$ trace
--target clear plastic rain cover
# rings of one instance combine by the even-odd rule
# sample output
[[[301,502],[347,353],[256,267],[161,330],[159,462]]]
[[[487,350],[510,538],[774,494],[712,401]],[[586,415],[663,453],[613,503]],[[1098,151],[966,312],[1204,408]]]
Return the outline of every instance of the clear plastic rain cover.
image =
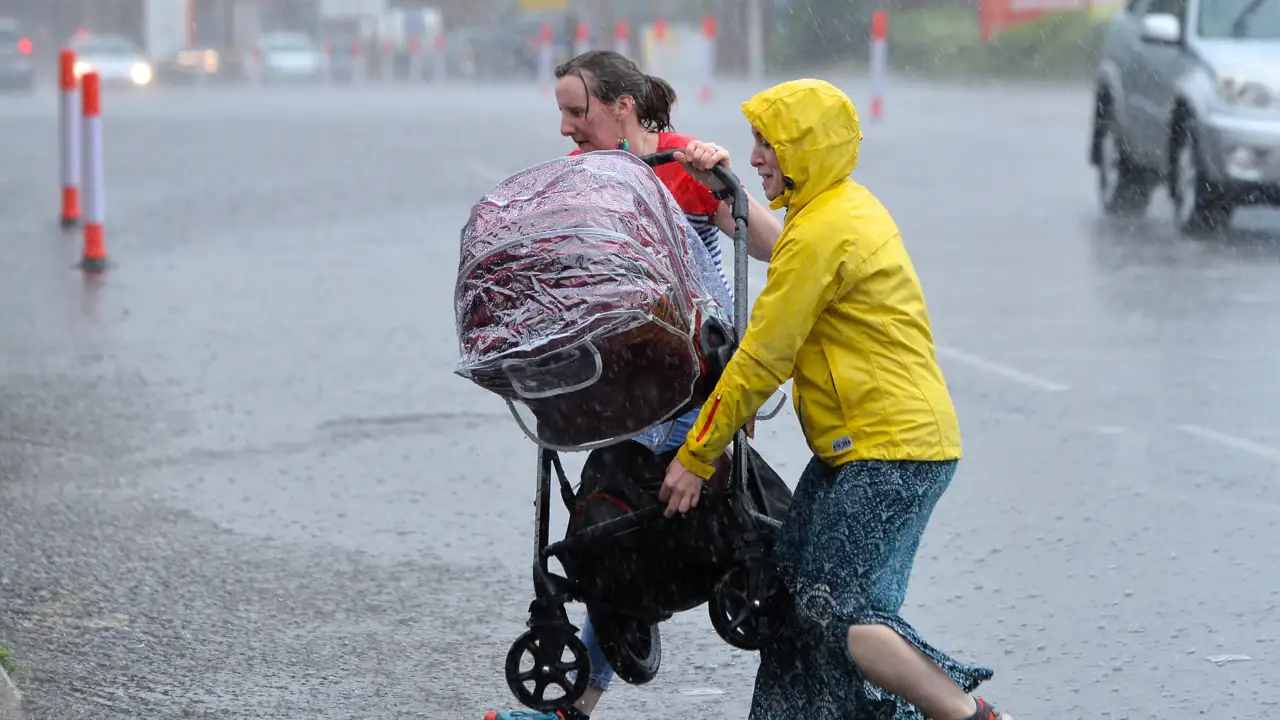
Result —
[[[717,302],[706,290],[717,276],[712,261],[669,191],[645,163],[626,151],[604,151],[565,157],[527,169],[502,182],[476,203],[463,230],[455,297],[456,327],[462,356],[454,372],[505,398],[528,436],[546,447],[568,450],[585,449],[624,440],[671,418],[693,398],[702,369],[695,339],[702,312],[725,316],[726,301]],[[529,427],[513,403],[527,407],[536,419],[536,428]]]

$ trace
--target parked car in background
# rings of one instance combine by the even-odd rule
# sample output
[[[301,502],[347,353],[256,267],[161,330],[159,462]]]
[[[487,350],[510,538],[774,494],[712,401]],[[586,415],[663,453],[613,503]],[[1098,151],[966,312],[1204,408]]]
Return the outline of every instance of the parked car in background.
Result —
[[[157,59],[156,66],[157,80],[162,83],[176,85],[188,85],[206,82],[229,82],[242,80],[244,72],[243,63],[239,61],[236,53],[208,45],[194,45],[179,49],[171,54]]]
[[[0,89],[30,90],[34,87],[35,73],[32,59],[33,47],[31,40],[27,36],[21,23],[14,19],[0,18]]]
[[[150,85],[154,78],[153,66],[143,50],[130,39],[121,35],[103,34],[74,39],[70,45],[76,54],[75,73],[79,78],[91,70],[98,74],[103,85],[140,87]]]
[[[1182,233],[1227,226],[1235,207],[1254,204],[1280,205],[1280,0],[1130,0],[1115,21],[1104,44],[1097,80],[1090,161],[1097,169],[1101,205],[1108,214],[1144,213],[1154,189],[1164,183],[1173,201],[1175,223]]]
[[[327,57],[323,50],[308,34],[301,32],[273,32],[262,35],[258,43],[256,56],[262,80],[268,82],[304,82],[321,80],[327,72]]]

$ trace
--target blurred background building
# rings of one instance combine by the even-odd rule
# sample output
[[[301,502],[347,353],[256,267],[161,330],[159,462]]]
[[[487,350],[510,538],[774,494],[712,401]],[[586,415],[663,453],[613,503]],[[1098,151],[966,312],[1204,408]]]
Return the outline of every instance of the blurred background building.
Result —
[[[586,22],[593,47],[612,47],[618,22],[625,19],[632,29],[631,47],[638,48],[646,27],[659,17],[672,24],[698,25],[707,14],[716,16],[720,39],[717,63],[722,71],[735,72],[747,69],[748,11],[754,8],[767,15],[787,6],[788,0],[0,0],[0,16],[21,20],[36,46],[40,60],[51,63],[60,47],[77,32],[120,34],[130,38],[153,57],[164,57],[187,47],[214,48],[230,55],[249,53],[263,32],[290,30],[307,32],[319,41],[362,42],[378,46],[387,41],[406,48],[415,36],[432,48],[438,32],[471,46],[473,52],[489,55],[526,51],[535,44],[542,25],[550,25],[555,33],[554,44],[563,51],[571,48],[577,23]],[[763,28],[767,43],[770,23]]]
[[[218,53],[220,69],[229,74],[260,50],[258,40],[265,32],[290,31],[305,33],[338,64],[351,67],[353,56],[361,62],[381,62],[383,48],[392,48],[399,75],[407,76],[410,48],[421,48],[436,62],[438,48],[448,77],[468,79],[532,77],[536,70],[539,38],[544,27],[551,27],[555,59],[562,60],[573,52],[576,27],[583,23],[591,47],[613,48],[620,20],[629,28],[628,43],[633,59],[663,75],[704,67],[697,48],[703,17],[714,17],[717,31],[714,59],[716,75],[738,75],[763,69],[803,72],[832,63],[863,62],[868,57],[870,20],[877,9],[890,11],[890,61],[896,65],[926,64],[949,47],[989,42],[993,34],[1050,13],[1069,10],[1101,20],[1122,8],[1122,0],[0,0],[0,16],[19,19],[34,43],[36,61],[52,68],[59,48],[77,32],[123,34],[159,63],[185,52]],[[671,28],[666,45],[667,63],[656,62],[654,22],[660,18]],[[1103,27],[1095,22],[1075,44],[1088,49],[1097,43]],[[1029,61],[1033,48],[1013,53],[1012,61]]]

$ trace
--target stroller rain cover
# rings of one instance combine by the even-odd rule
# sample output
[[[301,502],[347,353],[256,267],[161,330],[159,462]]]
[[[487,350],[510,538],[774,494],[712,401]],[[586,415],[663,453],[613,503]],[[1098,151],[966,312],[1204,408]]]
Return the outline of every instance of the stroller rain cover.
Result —
[[[627,151],[599,151],[561,158],[529,168],[500,183],[475,204],[461,235],[459,268],[455,290],[455,319],[461,354],[455,373],[504,398],[527,435],[546,448],[579,450],[616,443],[670,419],[693,399],[703,370],[695,338],[702,314],[725,312],[706,288],[715,272],[709,253],[693,232],[677,202],[648,165]],[[526,406],[536,419],[536,428],[528,427],[513,403]]]

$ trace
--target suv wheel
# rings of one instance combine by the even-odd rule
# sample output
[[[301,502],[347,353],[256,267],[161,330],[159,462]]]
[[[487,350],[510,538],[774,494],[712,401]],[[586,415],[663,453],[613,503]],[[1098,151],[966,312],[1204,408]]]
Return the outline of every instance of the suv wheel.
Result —
[[[1142,169],[1136,166],[1125,151],[1123,140],[1116,134],[1114,121],[1109,112],[1099,120],[1099,160],[1097,165],[1099,198],[1103,209],[1108,215],[1131,215],[1143,213],[1149,205],[1153,186]]]
[[[1174,208],[1175,225],[1180,233],[1194,234],[1227,228],[1234,208],[1222,189],[1206,180],[1192,121],[1182,122],[1174,141],[1169,179],[1169,189]]]

